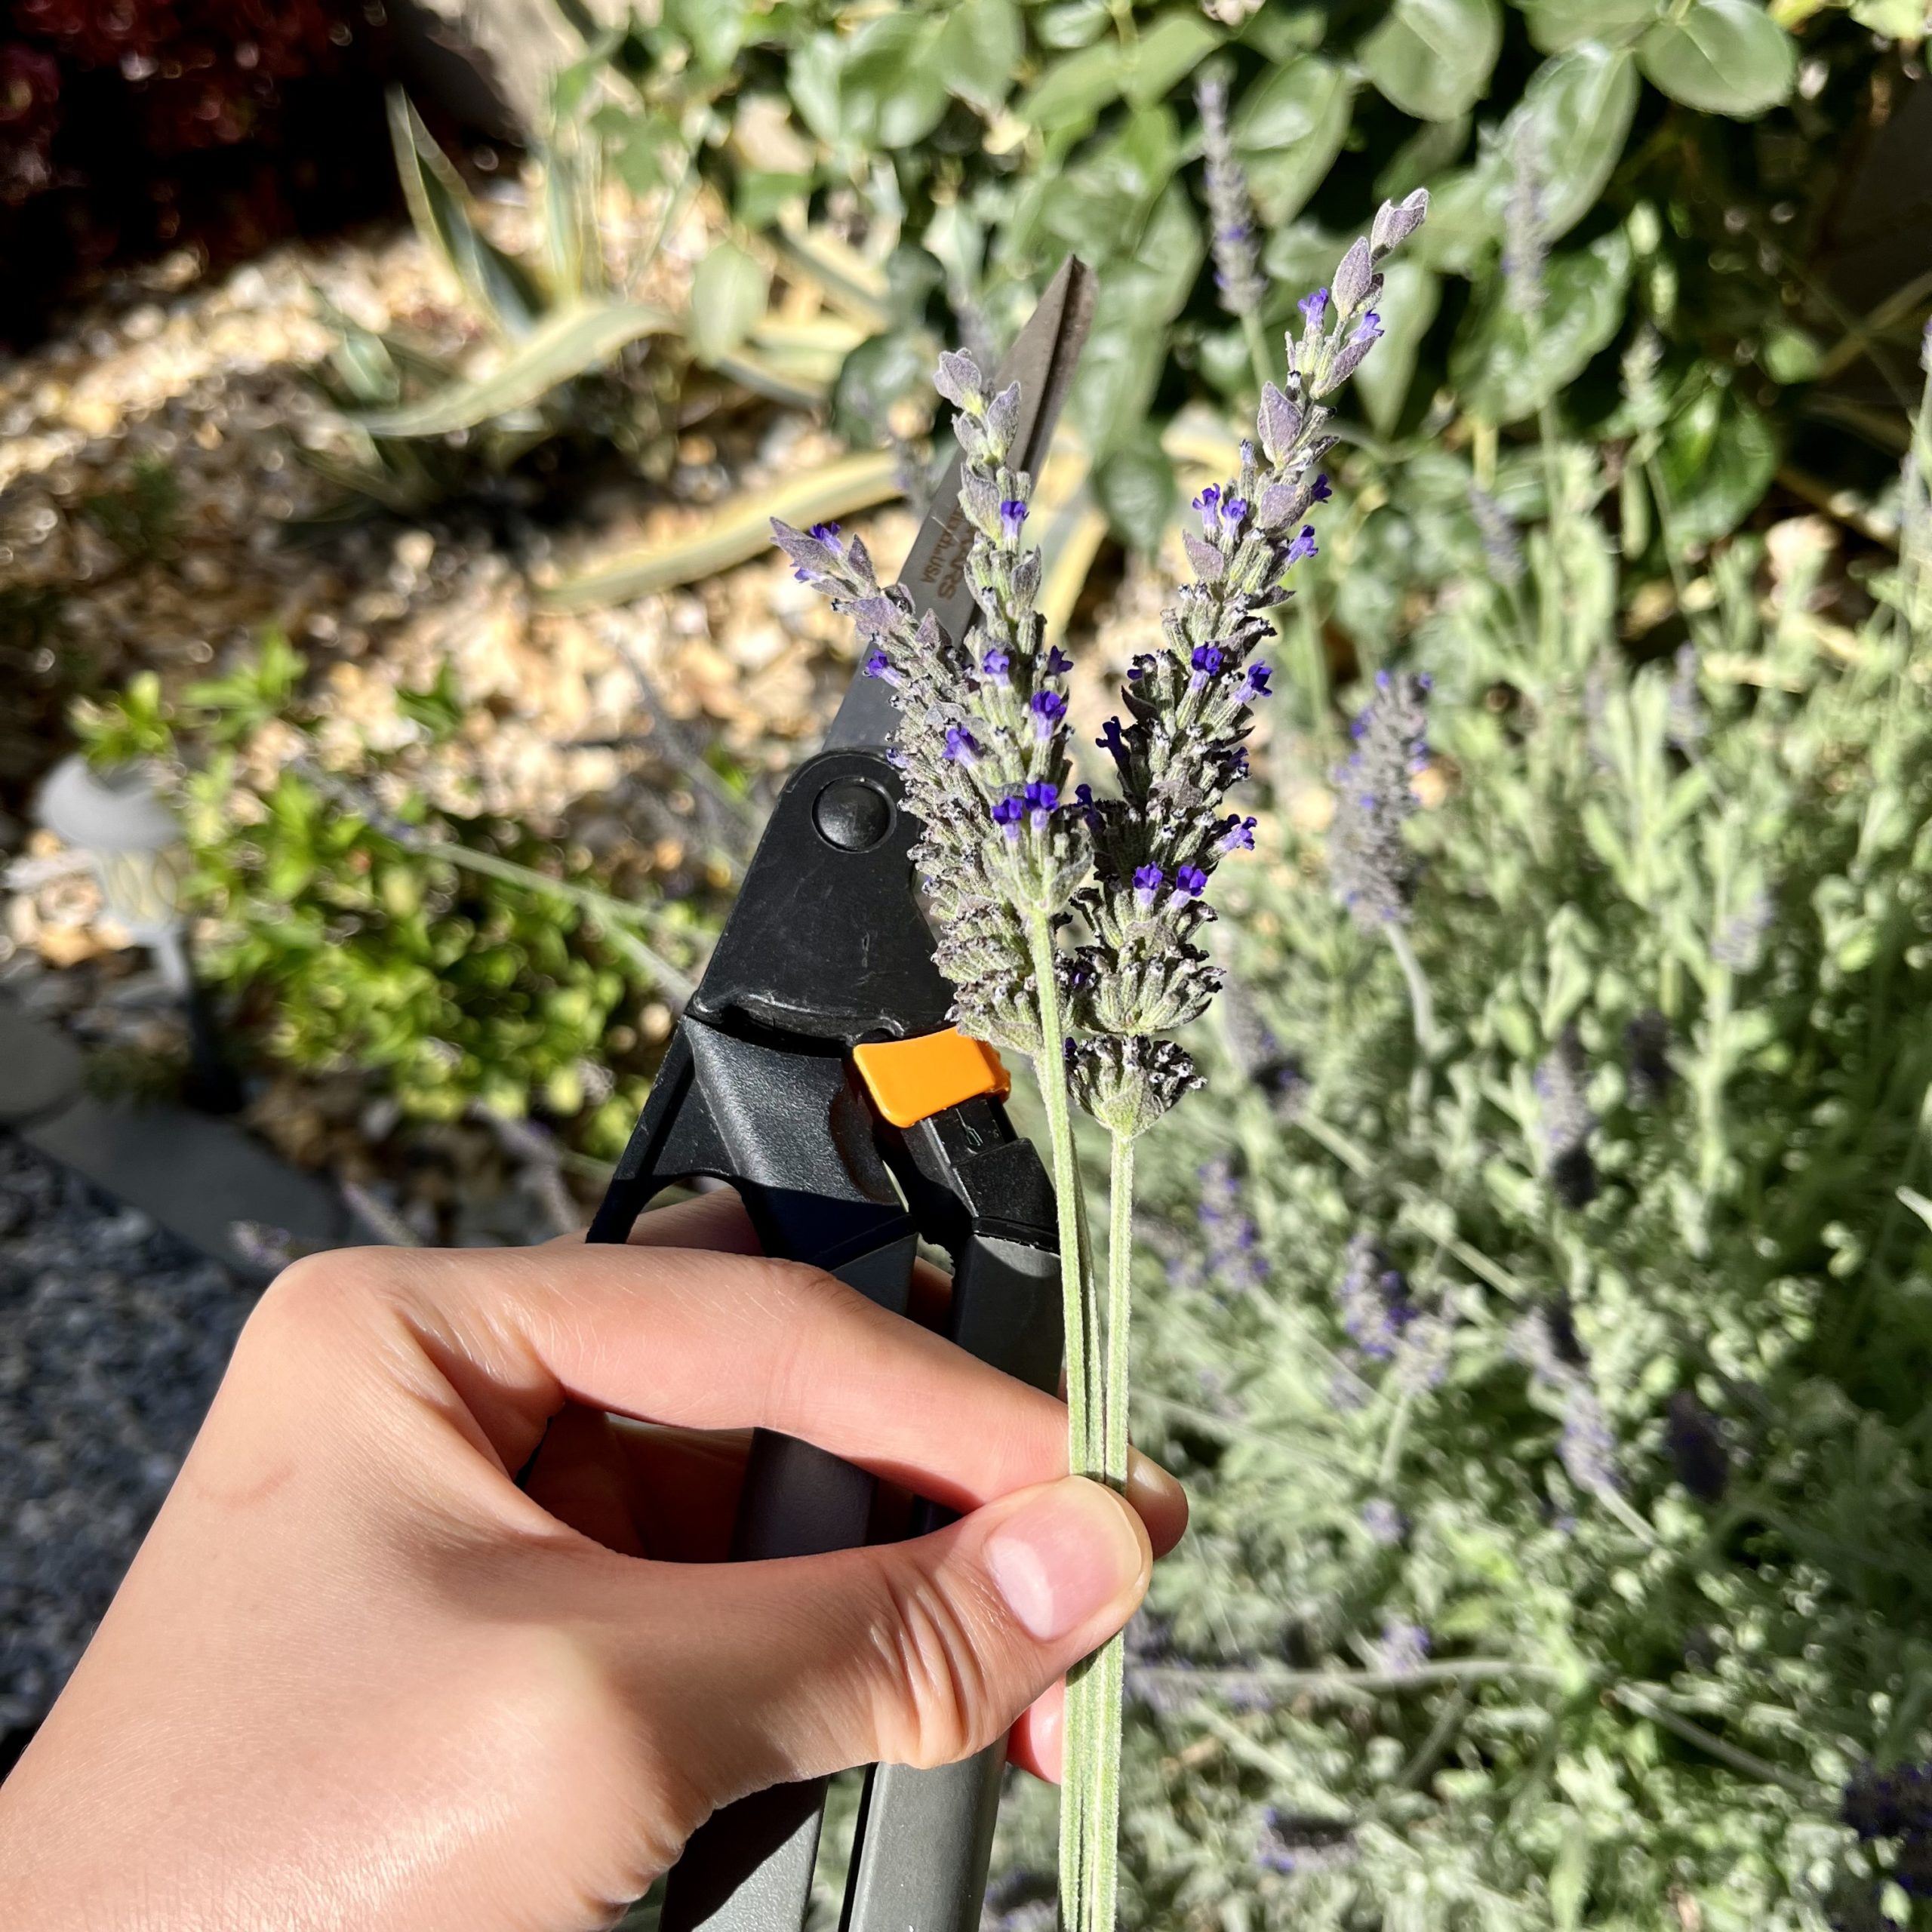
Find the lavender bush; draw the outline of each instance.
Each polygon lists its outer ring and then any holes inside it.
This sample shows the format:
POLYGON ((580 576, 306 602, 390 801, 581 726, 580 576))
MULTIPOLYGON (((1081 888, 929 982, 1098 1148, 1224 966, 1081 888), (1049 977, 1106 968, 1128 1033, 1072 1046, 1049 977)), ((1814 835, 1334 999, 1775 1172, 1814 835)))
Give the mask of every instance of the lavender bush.
MULTIPOLYGON (((1232 977, 1211 1027, 1192 1035, 1209 1100, 1143 1155, 1150 1244, 1170 1261, 1139 1281, 1136 1438, 1186 1473, 1195 1509, 1189 1544, 1157 1577, 1129 1674, 1121 1920, 1147 1927, 1875 1929, 1925 1924, 1932 1887, 1932 1458, 1924 1415, 1932 1349, 1932 895, 1925 421, 1863 538, 1795 515, 1715 553, 1676 555, 1687 643, 1635 665, 1617 633, 1634 589, 1610 534, 1614 474, 1551 414, 1541 438, 1489 471, 1445 455, 1442 494, 1460 494, 1457 577, 1417 623, 1404 657, 1346 693, 1355 736, 1307 709, 1272 749, 1251 864, 1219 888, 1232 977), (1203 1266, 1231 1214, 1254 1223, 1260 1270, 1233 1293, 1203 1266), (1198 1174, 1224 1175, 1204 1217, 1198 1174)), ((1022 1798, 1008 1818, 1000 1863, 1021 1871, 1044 1857, 1044 1819, 1022 1798)))

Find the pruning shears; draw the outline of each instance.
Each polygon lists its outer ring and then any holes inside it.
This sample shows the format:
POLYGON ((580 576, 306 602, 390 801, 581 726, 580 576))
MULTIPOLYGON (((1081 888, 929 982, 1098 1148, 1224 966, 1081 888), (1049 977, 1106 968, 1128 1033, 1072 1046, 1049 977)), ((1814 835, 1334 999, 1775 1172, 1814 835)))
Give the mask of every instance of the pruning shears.
MULTIPOLYGON (((949 1024, 952 992, 936 968, 909 854, 916 836, 890 755, 899 720, 891 688, 860 672, 844 697, 823 747, 781 791, 725 928, 682 1020, 588 1238, 620 1244, 651 1198, 670 1185, 709 1176, 737 1189, 765 1252, 817 1265, 895 1315, 906 1315, 915 1251, 921 1237, 949 1253, 955 1268, 946 1333, 972 1354, 1035 1386, 1057 1388, 1063 1351, 1052 1184, 1037 1152, 1011 1128, 1002 1104, 1010 1084, 996 1054, 949 1024)), ((977 1932, 1004 1755, 998 1743, 971 1760, 933 1770, 877 1764, 866 1775, 840 1932, 977 1932)), ((826 1788, 823 1780, 774 1787, 721 1810, 694 1835, 669 1878, 661 1932, 798 1932, 807 1911, 826 1788)), ((866 1541, 875 1479, 811 1444, 762 1431, 755 1438, 733 1543, 736 1559, 771 1558, 857 1546, 866 1541)), ((998 370, 996 386, 1020 383, 1020 466, 1038 474, 1091 321, 1094 281, 1084 264, 1067 260, 998 370)), ((900 585, 956 639, 974 614, 964 569, 972 534, 958 507, 956 457, 909 552, 900 585)), ((929 1505, 915 1531, 942 1519, 929 1505)))

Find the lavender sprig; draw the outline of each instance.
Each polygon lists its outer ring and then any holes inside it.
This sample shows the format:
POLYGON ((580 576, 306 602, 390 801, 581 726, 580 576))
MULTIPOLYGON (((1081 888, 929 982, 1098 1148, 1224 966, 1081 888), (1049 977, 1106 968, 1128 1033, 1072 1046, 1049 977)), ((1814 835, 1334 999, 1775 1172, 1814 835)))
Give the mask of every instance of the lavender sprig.
POLYGON ((1234 149, 1227 122, 1227 87, 1224 74, 1211 69, 1199 79, 1195 100, 1201 117, 1205 192, 1212 232, 1211 245, 1217 293, 1222 309, 1241 321, 1259 385, 1269 377, 1258 316, 1269 291, 1267 278, 1261 266, 1256 215, 1244 171, 1234 149))
MULTIPOLYGON (((1195 575, 1164 614, 1160 645, 1135 659, 1118 716, 1100 734, 1119 781, 1111 798, 1070 785, 1066 676, 1072 661, 1043 636, 1038 554, 1026 542, 1031 480, 1008 461, 1020 410, 1017 390, 991 395, 970 356, 943 356, 937 386, 957 406, 962 510, 974 534, 965 570, 980 616, 969 636, 952 639, 900 589, 881 588, 863 544, 830 525, 774 530, 802 579, 821 586, 861 632, 866 672, 894 686, 903 719, 897 758, 921 835, 915 849, 961 1027, 1032 1057, 1044 1105, 1057 1198, 1067 1358, 1070 1469, 1124 1484, 1134 1142, 1198 1077, 1172 1032, 1205 1011, 1220 977, 1194 939, 1210 914, 1205 894, 1221 859, 1254 846, 1256 820, 1225 810, 1228 791, 1245 776, 1251 706, 1269 692, 1271 669, 1253 657, 1288 570, 1315 552, 1306 513, 1329 493, 1316 464, 1332 442, 1323 401, 1355 370, 1380 335, 1378 263, 1424 219, 1425 193, 1383 208, 1340 264, 1333 286, 1307 298, 1282 386, 1263 383, 1254 444, 1243 445, 1238 475, 1198 497, 1203 531, 1185 540, 1195 575), (1109 1262, 1104 1310, 1096 1297, 1069 1109, 1074 1097, 1109 1131, 1109 1262), (1077 919, 1085 940, 1069 950, 1061 937, 1077 919)), ((1112 1932, 1115 1915, 1122 1647, 1118 1639, 1069 1675, 1061 1844, 1063 1915, 1071 1932, 1112 1932)))

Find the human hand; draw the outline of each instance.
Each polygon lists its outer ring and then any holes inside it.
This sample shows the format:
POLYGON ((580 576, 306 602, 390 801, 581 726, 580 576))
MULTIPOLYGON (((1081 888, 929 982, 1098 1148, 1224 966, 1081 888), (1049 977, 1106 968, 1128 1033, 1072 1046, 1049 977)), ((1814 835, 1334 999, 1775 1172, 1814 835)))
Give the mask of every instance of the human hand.
POLYGON ((0 1890, 7 1921, 42 1932, 550 1931, 605 1924, 666 1866, 712 1810, 751 1790, 875 1760, 937 1764, 978 1749, 1015 1722, 1014 1755, 1051 1776, 1058 1764, 1057 1678, 1124 1623, 1186 1518, 1179 1486, 1138 1457, 1127 1503, 1066 1471, 1065 1409, 807 1267, 757 1257, 736 1198, 718 1194, 645 1217, 629 1249, 561 1243, 528 1251, 350 1251, 312 1258, 285 1272, 255 1311, 180 1476, 71 1682, 0 1795, 0 1890), (818 1557, 724 1565, 746 1440, 709 1434, 757 1425, 806 1438, 967 1515, 931 1537, 818 1557))

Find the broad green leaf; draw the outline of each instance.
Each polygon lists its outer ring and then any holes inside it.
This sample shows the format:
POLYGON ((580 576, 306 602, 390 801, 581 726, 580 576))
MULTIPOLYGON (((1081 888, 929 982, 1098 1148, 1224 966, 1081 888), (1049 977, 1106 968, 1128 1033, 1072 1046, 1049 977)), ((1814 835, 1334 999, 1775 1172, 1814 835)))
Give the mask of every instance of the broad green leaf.
POLYGON ((1447 120, 1466 112, 1482 96, 1500 48, 1503 23, 1500 0, 1395 0, 1394 6, 1357 49, 1365 77, 1390 103, 1420 120, 1447 120))
POLYGON ((1240 101, 1232 130, 1235 146, 1245 164, 1255 204, 1263 220, 1272 226, 1291 221, 1327 174, 1347 135, 1353 85, 1342 69, 1317 55, 1296 58, 1250 88, 1240 101))
POLYGON ((537 404, 561 383, 600 366, 626 345, 647 335, 675 332, 677 324, 672 315, 648 305, 614 303, 558 311, 549 316, 512 349, 498 368, 481 379, 460 382, 417 403, 356 419, 371 435, 391 437, 438 435, 467 429, 537 404))
POLYGON ((1612 47, 1628 44, 1659 17, 1660 0, 1525 0, 1524 9, 1532 43, 1543 54, 1559 53, 1591 41, 1612 47))
POLYGON ((1069 51, 1088 45, 1107 29, 1112 17, 1106 0, 1063 0, 1063 3, 1041 8, 1034 17, 1035 32, 1042 45, 1058 51, 1069 51))
POLYGON ((829 147, 838 148, 844 143, 845 135, 840 94, 840 77, 843 45, 837 35, 826 32, 806 38, 792 54, 786 71, 786 89, 792 105, 811 132, 829 147))
POLYGON ((948 97, 946 82, 935 53, 941 25, 934 18, 900 12, 874 19, 856 35, 841 66, 839 86, 842 130, 848 142, 891 150, 915 146, 929 135, 944 115, 948 97))
POLYGON ((1472 275, 1493 248, 1500 232, 1504 180, 1492 154, 1473 165, 1453 171, 1428 183, 1431 195, 1429 218, 1407 247, 1410 257, 1432 268, 1466 275, 1472 275))
POLYGON ((1385 269, 1385 288, 1377 304, 1383 325, 1383 337, 1361 365, 1354 380, 1371 425, 1380 435, 1388 435, 1398 420, 1412 379, 1421 343, 1441 302, 1439 278, 1419 263, 1398 255, 1385 269))
POLYGON ((1546 266, 1543 306, 1527 318, 1510 309, 1502 278, 1495 278, 1463 328, 1451 358, 1451 380, 1469 412, 1494 423, 1509 423, 1527 417, 1571 383, 1614 335, 1621 321, 1632 266, 1628 238, 1620 230, 1605 235, 1586 249, 1552 257, 1546 266))
POLYGON ((1476 272, 1503 232, 1518 131, 1526 129, 1529 149, 1540 160, 1543 177, 1541 210, 1545 241, 1558 241, 1595 206, 1623 151, 1641 88, 1629 52, 1587 44, 1546 60, 1532 76, 1518 106, 1474 165, 1432 182, 1429 220, 1416 236, 1411 254, 1429 266, 1469 275, 1476 272))
POLYGON ((1135 114, 1118 136, 1066 174, 1044 205, 1044 221, 1048 229, 1091 260, 1102 260, 1133 248, 1152 206, 1174 175, 1179 156, 1178 134, 1171 112, 1162 106, 1135 114))
POLYGON ((1455 162, 1465 150, 1470 130, 1470 117, 1466 114, 1425 124, 1389 157, 1376 177, 1374 189, 1375 200, 1400 199, 1455 162))
POLYGON ((944 85, 952 94, 990 115, 1001 106, 1011 88, 1014 72, 1023 49, 1023 29, 1015 0, 962 0, 953 6, 938 37, 935 54, 944 85))
MULTIPOLYGON (((1623 151, 1641 90, 1629 53, 1589 44, 1550 59, 1531 78, 1519 106, 1506 124, 1498 162, 1509 154, 1516 128, 1527 120, 1542 175, 1541 216, 1545 242, 1560 240, 1596 205, 1623 151)), ((1507 193, 1507 167, 1502 165, 1503 192, 1507 193)))
POLYGON ((1651 28, 1638 45, 1638 58, 1647 77, 1670 98, 1699 111, 1742 118, 1753 117, 1787 97, 1796 75, 1795 43, 1755 0, 1696 0, 1680 20, 1674 15, 1651 28))
POLYGON ((744 170, 737 175, 734 186, 733 206, 738 220, 746 226, 756 230, 765 227, 789 205, 801 202, 811 192, 814 178, 809 174, 744 170))
POLYGON ((1123 92, 1131 105, 1141 108, 1163 100, 1221 40, 1221 35, 1195 8, 1189 8, 1168 13, 1144 31, 1131 51, 1122 82, 1123 92))
POLYGON ((692 280, 688 335, 694 354, 700 361, 712 365, 738 347, 765 312, 769 280, 765 269, 735 245, 722 242, 715 245, 700 264, 692 280))
POLYGON ((1780 454, 1775 432, 1764 417, 1732 385, 1709 382, 1700 392, 1674 409, 1664 430, 1658 458, 1659 472, 1669 499, 1670 536, 1679 546, 1710 542, 1734 529, 1761 499, 1777 469, 1780 454))
POLYGON ((1151 428, 1146 426, 1130 441, 1106 456, 1094 474, 1094 491, 1115 534, 1130 547, 1146 555, 1156 551, 1174 512, 1177 495, 1174 466, 1151 428))
POLYGON ((1768 325, 1757 357, 1762 368, 1780 385, 1811 381, 1817 376, 1822 353, 1816 340, 1807 332, 1782 321, 1768 325))
POLYGON ((1165 326, 1185 303, 1198 273, 1204 245, 1187 192, 1177 183, 1161 197, 1131 257, 1109 263, 1100 279, 1094 325, 1069 397, 1068 413, 1097 457, 1124 444, 1143 423, 1167 358, 1165 326))
POLYGON ((1017 108, 1020 118, 1044 131, 1086 124, 1121 94, 1126 71, 1123 49, 1111 38, 1095 43, 1054 63, 1017 108))
POLYGON ((745 40, 748 10, 741 0, 670 0, 666 8, 666 21, 688 42, 700 66, 708 73, 722 75, 731 72, 745 40))

